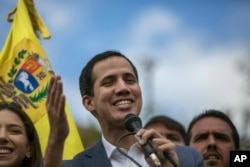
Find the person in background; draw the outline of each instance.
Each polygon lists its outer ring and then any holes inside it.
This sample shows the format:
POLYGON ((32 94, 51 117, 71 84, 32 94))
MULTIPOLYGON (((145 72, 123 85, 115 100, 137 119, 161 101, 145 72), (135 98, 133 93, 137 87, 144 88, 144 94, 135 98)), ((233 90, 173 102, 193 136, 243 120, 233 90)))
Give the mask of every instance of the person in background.
POLYGON ((22 109, 19 105, 13 102, 0 102, 0 167, 39 167, 42 160, 42 155, 38 136, 35 128, 32 121, 29 117, 22 109))
POLYGON ((147 129, 154 129, 167 139, 171 141, 176 144, 183 145, 185 145, 185 138, 186 132, 184 126, 180 123, 173 119, 167 116, 163 115, 153 116, 145 125, 144 128, 147 129))
MULTIPOLYGON (((79 153, 71 160, 67 160, 63 161, 63 167, 122 167, 135 166, 139 165, 145 167, 153 166, 151 161, 141 147, 150 139, 156 155, 159 159, 163 167, 205 167, 202 156, 194 149, 190 147, 176 145, 164 137, 158 132, 154 130, 140 129, 136 134, 138 142, 133 134, 121 140, 119 147, 124 154, 122 154, 116 146, 117 140, 122 136, 128 132, 124 125, 124 118, 129 114, 140 115, 142 104, 142 93, 140 88, 137 70, 131 61, 125 56, 119 52, 115 51, 106 51, 98 54, 91 59, 82 70, 79 80, 80 90, 82 97, 82 104, 98 121, 102 131, 102 135, 99 141, 93 146, 79 153), (133 157, 136 162, 131 160, 127 156, 133 157)), ((62 166, 60 160, 62 156, 63 145, 69 130, 64 108, 65 102, 65 97, 63 93, 61 77, 57 75, 51 78, 46 105, 48 112, 50 121, 53 121, 51 125, 51 133, 49 140, 45 157, 43 164, 49 166, 58 167, 62 166)))
POLYGON ((203 157, 207 167, 229 167, 230 161, 230 150, 236 150, 240 149, 240 140, 238 132, 235 126, 229 117, 221 111, 212 109, 204 112, 193 118, 189 125, 187 132, 186 139, 187 144, 192 147, 196 149, 203 157))

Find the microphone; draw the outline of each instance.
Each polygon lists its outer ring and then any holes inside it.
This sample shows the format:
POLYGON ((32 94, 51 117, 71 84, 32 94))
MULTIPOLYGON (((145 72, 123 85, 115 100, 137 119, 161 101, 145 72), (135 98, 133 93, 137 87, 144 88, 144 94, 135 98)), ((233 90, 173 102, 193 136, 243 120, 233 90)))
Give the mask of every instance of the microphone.
MULTIPOLYGON (((133 114, 127 114, 124 120, 125 127, 129 132, 133 132, 137 133, 142 127, 142 123, 140 118, 137 116, 133 114)), ((161 167, 161 163, 154 150, 152 145, 152 141, 150 140, 148 140, 142 147, 145 153, 149 156, 156 167, 161 167)), ((139 140, 140 140, 136 135, 137 142, 139 140)))

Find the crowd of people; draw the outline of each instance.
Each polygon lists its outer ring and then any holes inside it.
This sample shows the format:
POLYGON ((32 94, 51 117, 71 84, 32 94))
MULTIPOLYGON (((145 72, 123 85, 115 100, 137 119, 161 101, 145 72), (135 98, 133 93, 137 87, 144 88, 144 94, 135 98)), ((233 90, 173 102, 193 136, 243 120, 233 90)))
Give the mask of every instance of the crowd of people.
POLYGON ((42 157, 40 146, 36 131, 32 122, 22 109, 14 103, 8 103, 2 102, 0 105, 0 167, 37 167, 41 166, 46 167, 123 167, 131 167, 135 166, 150 167, 229 167, 229 159, 230 151, 240 149, 240 143, 239 135, 236 128, 233 123, 227 115, 221 111, 215 110, 208 110, 196 116, 191 121, 187 129, 179 122, 171 118, 164 115, 155 116, 147 122, 143 128, 138 129, 134 135, 128 135, 121 140, 117 149, 117 140, 129 131, 124 127, 124 119, 129 113, 139 117, 141 111, 143 102, 138 73, 136 68, 132 62, 124 55, 117 51, 105 51, 105 52, 95 55, 84 67, 79 78, 79 85, 82 98, 82 104, 97 120, 101 128, 102 135, 97 143, 91 147, 87 148, 78 154, 72 160, 62 160, 64 143, 69 133, 69 128, 65 111, 65 105, 66 99, 63 90, 63 84, 60 76, 56 75, 52 76, 49 86, 46 104, 50 126, 50 133, 47 147, 45 157, 42 157))
POLYGON ((230 167, 230 151, 236 150, 240 150, 240 138, 237 130, 231 119, 227 115, 221 111, 213 109, 209 109, 202 112, 193 118, 190 122, 186 132, 184 127, 181 123, 166 116, 156 116, 152 118, 146 123, 145 128, 153 128, 158 131, 169 140, 177 144, 181 144, 189 146, 195 148, 203 157, 205 163, 207 167, 230 167))

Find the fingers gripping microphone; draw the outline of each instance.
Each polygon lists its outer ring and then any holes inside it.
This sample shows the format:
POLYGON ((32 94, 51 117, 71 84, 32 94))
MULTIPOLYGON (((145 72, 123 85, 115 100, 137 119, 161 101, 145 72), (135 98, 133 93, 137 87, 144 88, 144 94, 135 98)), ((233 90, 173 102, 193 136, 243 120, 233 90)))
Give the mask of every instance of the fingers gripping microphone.
MULTIPOLYGON (((140 118, 139 117, 134 115, 135 114, 129 114, 125 117, 124 121, 125 127, 128 131, 137 133, 142 127, 142 123, 140 118)), ((151 140, 148 140, 142 147, 145 152, 151 159, 156 167, 161 167, 161 163, 159 159, 155 153, 153 148, 151 140)), ((137 138, 136 138, 137 140, 139 139, 137 138)))

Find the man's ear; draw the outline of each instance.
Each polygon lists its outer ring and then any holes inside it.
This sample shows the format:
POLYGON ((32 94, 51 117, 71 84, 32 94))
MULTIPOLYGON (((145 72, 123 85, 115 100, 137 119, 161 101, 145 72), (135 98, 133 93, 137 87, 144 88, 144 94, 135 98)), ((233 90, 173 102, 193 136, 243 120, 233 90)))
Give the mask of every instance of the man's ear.
POLYGON ((91 112, 94 116, 96 115, 95 112, 95 107, 93 99, 93 97, 88 95, 84 95, 82 98, 82 103, 87 110, 91 112))

